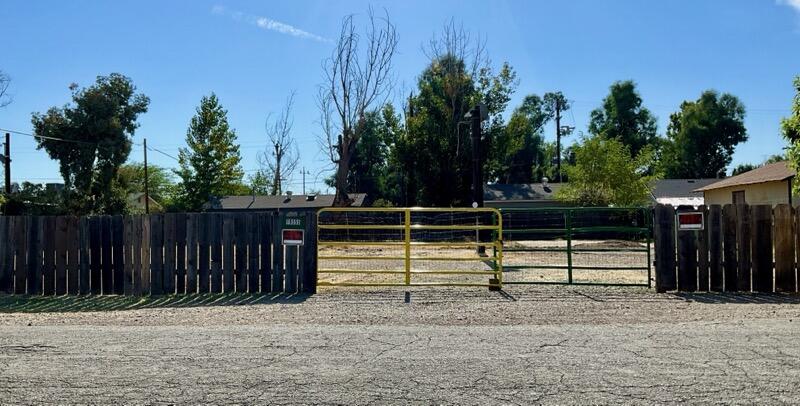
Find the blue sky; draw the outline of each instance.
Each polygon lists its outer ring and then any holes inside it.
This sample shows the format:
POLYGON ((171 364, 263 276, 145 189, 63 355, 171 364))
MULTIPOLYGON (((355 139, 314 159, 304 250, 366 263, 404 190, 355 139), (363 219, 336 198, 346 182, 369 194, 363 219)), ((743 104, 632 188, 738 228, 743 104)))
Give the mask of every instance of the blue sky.
MULTIPOLYGON (((141 117, 136 142, 146 136, 150 145, 175 156, 184 142, 186 127, 201 97, 215 91, 229 112, 229 121, 238 133, 245 171, 257 169, 256 156, 265 146, 264 120, 269 113, 277 113, 290 92, 296 91, 294 133, 301 150, 301 162, 311 174, 307 176, 307 188, 324 188, 317 173, 327 164, 315 140, 319 130, 314 94, 322 78, 321 61, 330 55, 343 15, 354 13, 360 22, 369 6, 387 10, 397 28, 400 43, 394 71, 401 89, 410 90, 427 61, 421 47, 451 18, 483 38, 495 67, 507 60, 518 73, 519 86, 510 105, 512 109, 526 94, 560 90, 573 102, 573 110, 566 114, 565 123, 585 132, 590 111, 600 105, 612 81, 630 79, 637 82, 646 106, 659 118, 659 133, 665 133, 668 117, 684 100, 697 98, 705 88, 732 93, 741 99, 748 110, 746 123, 751 140, 737 148, 733 163, 759 162, 784 148, 779 127, 780 118, 790 113, 793 76, 800 74, 800 0, 684 0, 662 1, 625 0, 515 1, 237 1, 215 0, 175 1, 49 1, 5 0, 0 3, 0 23, 5 37, 0 42, 0 69, 12 77, 13 104, 0 111, 0 128, 31 132, 30 113, 69 102, 68 84, 90 85, 97 75, 119 72, 131 77, 140 91, 151 97, 150 111, 141 117)), ((57 165, 27 137, 13 136, 13 181, 59 182, 57 165)), ((177 163, 166 156, 150 153, 151 162, 172 168, 177 163)), ((298 170, 289 183, 292 190, 301 191, 301 176, 298 170)), ((142 147, 135 147, 130 160, 141 160, 142 147)), ((552 128, 545 135, 552 139, 552 128)))

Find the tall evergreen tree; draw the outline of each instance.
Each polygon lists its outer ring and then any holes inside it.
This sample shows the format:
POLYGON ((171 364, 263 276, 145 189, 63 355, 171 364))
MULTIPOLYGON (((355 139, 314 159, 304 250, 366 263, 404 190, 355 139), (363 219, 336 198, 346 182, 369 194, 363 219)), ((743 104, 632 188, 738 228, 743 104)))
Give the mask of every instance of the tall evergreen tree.
POLYGON ((195 115, 191 120, 186 137, 187 148, 181 148, 179 154, 180 169, 175 172, 182 180, 183 195, 182 204, 186 210, 199 211, 210 198, 241 193, 243 171, 240 165, 241 159, 235 131, 228 126, 227 113, 220 104, 214 92, 209 96, 203 97, 195 115))

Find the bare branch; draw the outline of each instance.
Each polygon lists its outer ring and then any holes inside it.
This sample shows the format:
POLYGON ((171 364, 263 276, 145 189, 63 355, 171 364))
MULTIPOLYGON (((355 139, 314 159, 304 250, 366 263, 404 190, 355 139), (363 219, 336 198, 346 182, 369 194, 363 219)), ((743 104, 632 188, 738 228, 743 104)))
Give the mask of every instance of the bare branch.
POLYGON ((12 101, 12 97, 8 93, 8 89, 11 82, 11 78, 6 74, 2 71, 0 71, 0 108, 8 106, 12 101))
POLYGON ((258 156, 259 163, 264 171, 273 177, 271 187, 271 195, 282 195, 282 181, 290 177, 299 163, 299 151, 292 135, 292 130, 294 121, 291 111, 294 103, 295 91, 288 97, 284 108, 275 119, 270 113, 267 118, 265 126, 268 139, 268 149, 258 156))
POLYGON ((335 205, 348 205, 347 180, 350 158, 360 137, 365 113, 379 102, 383 102, 390 94, 393 83, 391 75, 392 61, 398 42, 395 28, 386 13, 385 17, 377 18, 371 8, 368 11, 368 21, 363 38, 357 32, 352 15, 346 16, 343 20, 339 38, 331 57, 323 63, 324 81, 318 92, 317 103, 320 110, 320 123, 323 128, 323 134, 319 140, 322 148, 328 152, 331 162, 337 165, 335 205))

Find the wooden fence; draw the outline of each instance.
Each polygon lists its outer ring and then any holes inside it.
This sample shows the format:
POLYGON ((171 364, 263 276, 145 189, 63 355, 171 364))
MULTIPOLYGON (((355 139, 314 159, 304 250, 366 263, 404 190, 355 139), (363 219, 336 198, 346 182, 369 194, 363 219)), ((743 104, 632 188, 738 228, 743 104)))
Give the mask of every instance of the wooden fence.
POLYGON ((655 251, 656 289, 660 292, 674 290, 691 292, 697 291, 758 292, 798 292, 798 261, 796 257, 800 252, 800 209, 784 204, 773 207, 769 205, 720 205, 701 206, 697 209, 675 209, 671 206, 659 205, 655 208, 655 251), (704 226, 702 231, 677 230, 676 214, 683 211, 704 212, 704 226))
POLYGON ((132 216, 101 216, 85 217, 63 216, 0 216, 0 292, 31 295, 96 294, 145 295, 242 292, 255 293, 278 292, 314 292, 316 288, 316 216, 312 213, 299 214, 305 217, 305 245, 300 247, 283 247, 280 238, 281 215, 271 212, 248 213, 175 213, 132 216))

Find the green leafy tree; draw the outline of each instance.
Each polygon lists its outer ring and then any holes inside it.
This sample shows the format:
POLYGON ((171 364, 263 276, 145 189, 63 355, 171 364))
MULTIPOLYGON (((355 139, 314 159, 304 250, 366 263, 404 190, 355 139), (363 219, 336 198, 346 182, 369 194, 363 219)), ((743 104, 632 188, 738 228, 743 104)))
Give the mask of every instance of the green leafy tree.
POLYGON ((62 215, 70 213, 64 205, 64 194, 59 192, 56 188, 41 184, 36 184, 28 182, 22 182, 18 192, 7 197, 3 208, 5 215, 62 215))
MULTIPOLYGON (((427 52, 432 61, 419 76, 416 95, 410 98, 407 114, 407 134, 400 149, 411 155, 400 160, 412 171, 404 180, 403 191, 407 204, 433 206, 468 206, 472 201, 471 181, 472 151, 469 122, 465 122, 464 116, 479 103, 484 103, 490 116, 483 126, 486 141, 482 149, 485 159, 493 149, 494 140, 499 138, 505 130, 502 115, 517 84, 515 71, 507 64, 503 64, 495 74, 482 52, 482 45, 470 42, 469 34, 451 25, 447 26, 441 36, 432 41, 427 52)), ((493 170, 491 164, 487 164, 487 172, 493 170)))
POLYGON ((131 150, 131 139, 138 125, 137 120, 139 115, 146 112, 149 100, 146 96, 136 93, 136 89, 131 80, 123 75, 114 73, 108 76, 99 76, 94 85, 79 90, 76 84, 70 86, 73 104, 51 108, 44 114, 34 113, 32 119, 38 149, 44 149, 51 158, 58 161, 60 171, 65 183, 65 203, 70 213, 85 214, 99 213, 112 214, 124 212, 126 206, 125 197, 115 181, 119 167, 127 160, 131 150))
MULTIPOLYGON (((148 183, 148 192, 149 196, 163 207, 168 208, 172 207, 178 191, 176 183, 172 172, 164 167, 153 165, 148 165, 147 177, 148 183)), ((121 166, 118 171, 117 182, 124 192, 125 196, 136 193, 144 193, 145 189, 145 178, 144 163, 133 162, 121 166)))
POLYGON ((240 165, 241 159, 235 131, 228 125, 227 112, 220 104, 217 96, 213 93, 209 96, 203 97, 195 115, 191 120, 186 137, 187 148, 181 148, 179 154, 180 169, 175 172, 182 179, 182 189, 181 204, 186 210, 199 211, 210 198, 246 193, 248 188, 242 184, 243 171, 240 165))
MULTIPOLYGON (((789 143, 786 156, 792 168, 796 171, 800 172, 800 76, 797 76, 794 81, 795 94, 792 105, 792 115, 783 119, 781 124, 784 137, 789 143)), ((794 192, 800 194, 800 182, 793 182, 794 192)))
POLYGON ((652 147, 646 147, 632 160, 628 146, 615 139, 594 136, 585 140, 582 144, 574 147, 575 163, 565 168, 570 180, 556 194, 557 199, 579 206, 634 206, 646 204, 650 198, 649 185, 656 179, 658 175, 647 175, 647 170, 653 158, 652 147))
POLYGON ((389 168, 390 150, 393 146, 396 138, 402 130, 400 120, 391 104, 386 104, 381 110, 369 112, 365 115, 363 130, 352 157, 348 181, 350 192, 367 193, 368 204, 378 200, 390 201, 397 197, 397 186, 396 179, 389 177, 389 168))
POLYGON ((248 186, 247 186, 252 194, 259 195, 271 195, 273 190, 272 181, 273 177, 266 169, 260 169, 246 177, 248 186))
POLYGON ((630 81, 618 81, 611 85, 609 94, 603 101, 603 106, 592 111, 588 128, 590 133, 610 139, 616 139, 628 147, 632 155, 636 156, 643 148, 654 143, 657 138, 657 126, 656 119, 648 109, 644 107, 642 99, 636 89, 635 82, 630 81))
POLYGON ((671 115, 667 135, 667 141, 662 153, 662 164, 666 178, 713 178, 724 171, 730 163, 736 145, 747 140, 748 136, 744 123, 745 107, 735 96, 726 93, 721 95, 714 91, 704 91, 698 100, 683 102, 679 111, 671 115))
POLYGON ((743 163, 745 164, 740 164, 735 167, 732 172, 732 176, 735 176, 752 170, 758 168, 758 165, 756 165, 748 163, 743 163))

